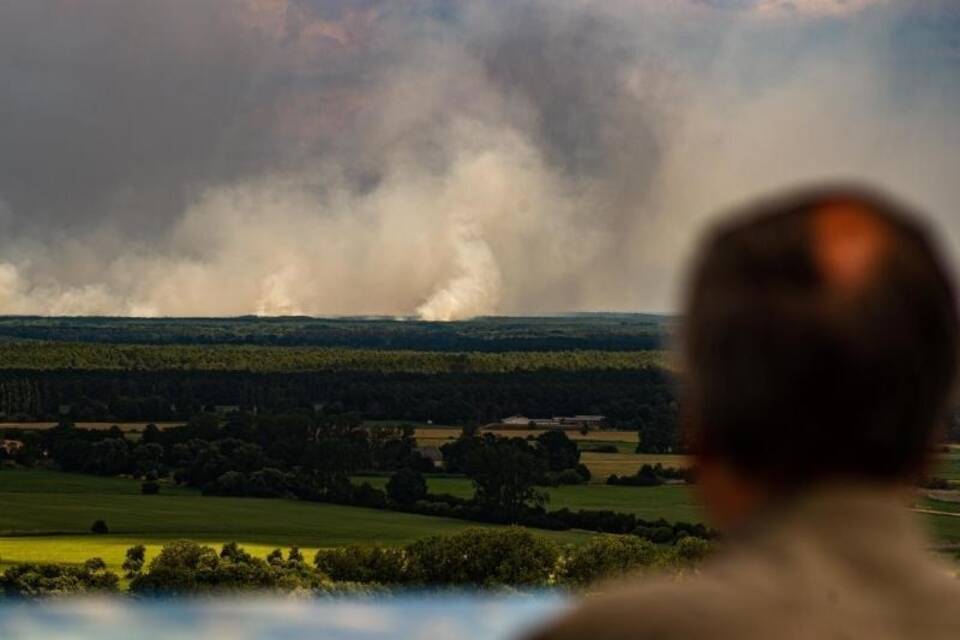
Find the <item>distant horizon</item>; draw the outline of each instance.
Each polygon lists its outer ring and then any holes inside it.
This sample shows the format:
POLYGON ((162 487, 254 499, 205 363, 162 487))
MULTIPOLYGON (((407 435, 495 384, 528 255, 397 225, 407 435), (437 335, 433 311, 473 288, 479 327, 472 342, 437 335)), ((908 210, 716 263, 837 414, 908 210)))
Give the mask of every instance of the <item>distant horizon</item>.
POLYGON ((331 315, 309 315, 301 314, 279 315, 260 315, 256 314, 193 316, 136 316, 114 315, 60 315, 0 313, 0 319, 61 319, 152 320, 281 320, 288 319, 416 322, 443 324, 503 319, 574 318, 581 316, 590 316, 672 318, 680 314, 673 312, 623 311, 559 311, 525 314, 487 314, 453 320, 428 320, 415 316, 403 316, 383 314, 331 315))

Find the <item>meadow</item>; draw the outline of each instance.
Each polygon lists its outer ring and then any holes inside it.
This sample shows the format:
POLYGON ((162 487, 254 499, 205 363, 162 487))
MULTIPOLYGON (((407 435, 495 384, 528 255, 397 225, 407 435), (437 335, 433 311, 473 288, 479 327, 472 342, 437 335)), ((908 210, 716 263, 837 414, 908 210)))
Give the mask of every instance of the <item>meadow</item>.
MULTIPOLYGON (((357 543, 404 544, 433 534, 450 533, 477 524, 465 521, 353 507, 275 499, 201 497, 198 491, 164 485, 160 496, 140 496, 140 483, 129 479, 100 477, 39 470, 0 470, 0 564, 31 561, 78 563, 95 556, 102 557, 111 568, 118 569, 127 547, 144 543, 150 553, 169 540, 184 538, 215 545, 236 540, 253 553, 264 555, 274 548, 296 545, 306 550, 357 543), (97 536, 88 532, 96 519, 106 520, 111 533, 97 536)), ((580 543, 590 535, 578 532, 542 532, 560 543, 580 543)))

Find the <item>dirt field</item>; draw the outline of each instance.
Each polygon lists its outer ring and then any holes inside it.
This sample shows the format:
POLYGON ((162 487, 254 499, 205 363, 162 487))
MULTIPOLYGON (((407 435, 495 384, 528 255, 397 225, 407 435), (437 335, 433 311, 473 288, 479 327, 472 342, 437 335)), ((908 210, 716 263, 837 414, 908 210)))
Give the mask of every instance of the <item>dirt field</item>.
MULTIPOLYGON (((623 442, 637 444, 637 433, 630 431, 590 431, 586 434, 582 434, 579 430, 568 430, 564 431, 571 440, 584 440, 610 442, 623 442)), ((444 440, 455 440, 462 431, 458 428, 434 427, 417 427, 416 432, 417 439, 444 440)), ((518 437, 525 438, 529 436, 537 436, 544 433, 545 429, 517 428, 519 429, 483 429, 480 433, 490 433, 505 437, 518 437)))

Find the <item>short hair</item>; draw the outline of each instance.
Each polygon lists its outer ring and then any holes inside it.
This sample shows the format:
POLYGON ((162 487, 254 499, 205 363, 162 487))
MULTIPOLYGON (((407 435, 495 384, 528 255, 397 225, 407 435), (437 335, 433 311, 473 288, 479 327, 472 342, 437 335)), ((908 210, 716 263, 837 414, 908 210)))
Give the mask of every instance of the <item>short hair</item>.
POLYGON ((703 455, 723 458, 751 477, 780 486, 805 485, 832 478, 905 479, 922 470, 936 429, 950 404, 957 368, 958 334, 957 304, 947 271, 916 211, 877 193, 857 187, 822 187, 761 201, 737 212, 709 235, 690 276, 683 331, 685 437, 690 446, 703 455))

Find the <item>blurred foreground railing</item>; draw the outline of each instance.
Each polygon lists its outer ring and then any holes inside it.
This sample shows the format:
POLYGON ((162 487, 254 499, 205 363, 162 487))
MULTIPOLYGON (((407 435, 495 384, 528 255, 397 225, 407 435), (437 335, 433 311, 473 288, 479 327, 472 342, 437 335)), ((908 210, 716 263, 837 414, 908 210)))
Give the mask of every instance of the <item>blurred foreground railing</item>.
POLYGON ((250 639, 377 640, 388 638, 443 640, 448 638, 460 640, 514 638, 561 611, 567 604, 562 597, 549 594, 538 595, 458 596, 408 596, 384 598, 278 599, 199 599, 143 600, 121 599, 54 599, 38 601, 0 601, 0 637, 4 640, 106 640, 137 638, 141 640, 170 639, 210 640, 217 639, 246 640, 250 639))

